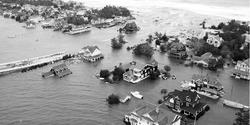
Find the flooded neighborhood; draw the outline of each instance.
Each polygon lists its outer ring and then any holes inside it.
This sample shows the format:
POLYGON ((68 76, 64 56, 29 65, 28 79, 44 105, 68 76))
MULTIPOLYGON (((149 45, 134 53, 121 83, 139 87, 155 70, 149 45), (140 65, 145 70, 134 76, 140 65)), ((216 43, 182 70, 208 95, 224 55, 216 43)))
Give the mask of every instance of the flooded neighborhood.
POLYGON ((0 27, 1 31, 0 40, 0 86, 0 125, 117 125, 249 125, 249 96, 250 64, 249 56, 250 36, 249 29, 250 19, 244 12, 240 16, 237 10, 230 15, 230 8, 237 7, 239 11, 249 8, 249 0, 240 0, 238 5, 235 1, 218 2, 180 1, 171 0, 167 2, 162 0, 152 1, 148 0, 108 1, 88 0, 65 1, 57 0, 0 0, 0 27), (192 6, 200 9, 200 13, 190 10, 192 6), (228 13, 219 13, 219 8, 223 10, 228 7, 228 13), (205 12, 203 7, 208 4, 205 8, 212 8, 205 12))

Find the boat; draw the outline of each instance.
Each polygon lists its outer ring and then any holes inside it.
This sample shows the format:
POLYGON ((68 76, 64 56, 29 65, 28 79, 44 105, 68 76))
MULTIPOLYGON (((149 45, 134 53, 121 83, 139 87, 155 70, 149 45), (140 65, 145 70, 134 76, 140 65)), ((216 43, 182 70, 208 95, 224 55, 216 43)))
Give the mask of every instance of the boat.
POLYGON ((228 100, 224 99, 222 103, 224 103, 222 104, 233 108, 242 109, 249 109, 249 106, 244 105, 237 102, 235 102, 228 100))
POLYGON ((132 95, 137 98, 139 99, 143 99, 143 95, 142 95, 137 91, 133 91, 135 92, 130 92, 131 94, 132 95))
POLYGON ((35 27, 35 25, 31 23, 27 24, 26 26, 23 26, 27 29, 34 29, 35 27))
POLYGON ((91 27, 89 26, 83 27, 85 26, 81 26, 79 27, 75 27, 71 28, 68 32, 64 32, 71 35, 73 35, 78 34, 91 31, 91 27))
POLYGON ((123 99, 120 99, 121 104, 122 103, 125 103, 131 99, 131 96, 127 96, 123 99))
MULTIPOLYGON (((181 86, 182 88, 197 92, 199 94, 207 97, 213 99, 218 99, 224 95, 224 92, 221 90, 219 91, 215 89, 213 89, 206 87, 198 85, 195 82, 191 81, 187 81, 183 80, 185 81, 181 81, 181 86)), ((207 84, 206 82, 203 84, 207 84)))

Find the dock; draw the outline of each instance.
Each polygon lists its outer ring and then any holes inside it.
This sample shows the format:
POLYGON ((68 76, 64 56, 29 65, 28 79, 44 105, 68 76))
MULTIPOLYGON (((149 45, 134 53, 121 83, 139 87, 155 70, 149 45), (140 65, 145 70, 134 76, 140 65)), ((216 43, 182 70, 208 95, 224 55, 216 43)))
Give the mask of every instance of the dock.
POLYGON ((16 72, 24 72, 44 66, 49 64, 52 63, 62 60, 67 54, 64 52, 60 52, 58 53, 53 54, 37 57, 28 59, 17 61, 6 63, 4 63, 0 64, 0 76, 16 72))

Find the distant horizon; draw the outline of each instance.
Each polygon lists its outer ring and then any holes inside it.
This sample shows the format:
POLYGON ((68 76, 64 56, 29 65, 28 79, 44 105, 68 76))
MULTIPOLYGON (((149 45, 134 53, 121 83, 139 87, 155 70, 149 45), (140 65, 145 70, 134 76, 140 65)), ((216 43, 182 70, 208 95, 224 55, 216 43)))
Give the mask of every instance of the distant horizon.
MULTIPOLYGON (((202 1, 196 0, 167 0, 169 1, 161 0, 154 0, 154 2, 151 2, 151 0, 125 0, 127 1, 121 0, 72 0, 74 1, 83 2, 86 6, 99 8, 108 5, 124 6, 129 8, 131 9, 142 10, 146 8, 152 8, 150 7, 159 8, 172 8, 185 10, 201 14, 208 15, 217 16, 226 18, 239 20, 244 21, 250 21, 250 15, 247 13, 250 12, 250 4, 249 0, 237 0, 239 1, 231 0, 221 0, 217 1, 211 0, 202 1)), ((73 1, 71 0, 62 0, 65 1, 73 1)))

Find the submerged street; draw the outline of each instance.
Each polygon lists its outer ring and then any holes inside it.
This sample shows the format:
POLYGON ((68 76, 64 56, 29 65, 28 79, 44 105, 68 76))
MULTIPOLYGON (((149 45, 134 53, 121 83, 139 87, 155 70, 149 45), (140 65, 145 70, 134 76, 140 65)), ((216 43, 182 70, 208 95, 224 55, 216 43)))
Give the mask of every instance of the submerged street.
MULTIPOLYGON (((0 63, 2 63, 45 55, 62 51, 73 52, 77 52, 83 47, 89 45, 97 45, 104 55, 104 59, 99 62, 93 63, 88 63, 82 62, 68 65, 73 74, 62 78, 52 78, 43 79, 41 74, 49 70, 58 63, 50 65, 24 73, 15 73, 0 77, 0 124, 25 125, 30 124, 35 125, 50 124, 77 125, 81 124, 92 125, 102 124, 107 125, 123 125, 122 121, 125 114, 146 102, 157 104, 157 101, 162 98, 160 92, 162 88, 167 89, 169 93, 175 89, 180 89, 181 81, 186 80, 191 80, 192 74, 198 74, 209 75, 217 77, 223 86, 226 93, 223 98, 239 102, 245 105, 249 105, 249 85, 247 81, 234 79, 230 77, 232 66, 216 73, 206 70, 202 70, 197 67, 185 67, 179 60, 168 58, 167 54, 162 54, 156 51, 152 58, 159 62, 160 69, 167 63, 171 68, 171 74, 175 75, 177 79, 159 80, 153 81, 149 80, 145 80, 137 84, 133 84, 123 81, 118 84, 107 84, 94 77, 101 69, 109 69, 120 63, 124 63, 135 60, 144 63, 147 59, 134 56, 131 51, 127 51, 126 47, 134 45, 138 43, 149 34, 153 34, 156 31, 172 33, 178 30, 177 25, 169 23, 174 20, 179 21, 183 16, 189 18, 193 17, 185 13, 178 18, 172 18, 171 14, 177 14, 181 12, 173 10, 164 16, 165 10, 155 9, 157 10, 141 13, 136 11, 136 22, 142 29, 136 33, 127 35, 124 38, 129 42, 120 50, 112 50, 110 40, 118 35, 117 30, 122 26, 117 26, 105 29, 94 29, 90 32, 73 36, 54 31, 47 29, 42 29, 39 25, 34 29, 26 29, 22 27, 24 24, 18 23, 13 20, 0 17, 0 27, 1 31, 0 38, 0 56, 1 54, 0 63), (106 101, 107 96, 113 93, 123 96, 128 95, 130 91, 138 91, 145 96, 143 100, 132 98, 130 103, 111 106, 108 105, 106 101), (164 22, 154 23, 155 13, 158 13, 160 18, 168 18, 169 22, 164 22)), ((222 106, 221 100, 216 101, 204 97, 204 101, 210 106, 210 110, 202 117, 197 121, 196 125, 228 125, 233 123, 237 110, 222 106)), ((195 23, 202 19, 192 21, 195 23)))

